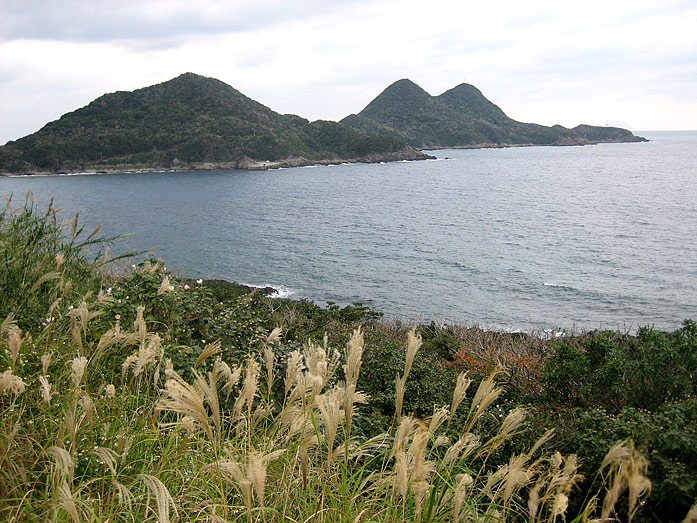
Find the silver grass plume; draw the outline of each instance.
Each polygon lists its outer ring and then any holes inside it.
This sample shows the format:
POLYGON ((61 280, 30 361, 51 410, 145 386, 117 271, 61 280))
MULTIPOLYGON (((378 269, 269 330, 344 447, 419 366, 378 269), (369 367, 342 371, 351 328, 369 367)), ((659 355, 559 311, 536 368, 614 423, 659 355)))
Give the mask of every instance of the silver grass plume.
POLYGON ((498 372, 493 372, 487 379, 481 382, 473 399, 471 404, 467 423, 465 428, 465 432, 469 432, 474 424, 488 407, 496 400, 503 390, 496 387, 494 381, 498 372))
POLYGON ((42 368, 42 372, 43 374, 47 374, 48 369, 51 363, 53 358, 53 354, 52 352, 48 352, 48 353, 43 354, 40 359, 41 360, 42 368))
POLYGON ((467 377, 467 372, 462 372, 457 376, 456 385, 453 393, 453 397, 450 410, 450 414, 448 424, 450 424, 455 413, 459 405, 460 405, 464 398, 467 390, 473 381, 467 377))
POLYGON ((302 372, 303 368, 302 360, 302 356, 299 351, 295 350, 289 354, 286 360, 286 375, 284 383, 284 393, 286 398, 294 385, 295 385, 298 374, 302 372))
POLYGON ((317 397, 317 403, 320 413, 322 424, 324 425, 328 451, 327 460, 328 464, 332 462, 334 450, 334 444, 338 430, 338 428, 342 414, 342 400, 344 393, 338 386, 329 391, 317 397))
POLYGON ((401 419, 403 402, 405 390, 406 382, 416 355, 422 343, 422 339, 420 335, 417 335, 414 329, 411 329, 408 333, 404 373, 395 379, 396 396, 395 401, 395 419, 401 419))
POLYGON ((38 379, 41 386, 42 396, 43 401, 49 404, 52 396, 51 386, 46 377, 42 375, 38 379))
POLYGON ((156 405, 157 410, 168 410, 189 418, 206 433, 210 441, 214 443, 214 434, 208 418, 208 413, 204 401, 204 396, 198 387, 189 384, 174 371, 169 371, 162 397, 159 399, 156 405))
POLYGON ((258 385, 258 381, 260 373, 260 365, 252 355, 249 355, 245 369, 245 374, 239 396, 234 405, 234 409, 238 415, 241 415, 242 411, 246 406, 248 414, 246 418, 250 418, 254 399, 257 393, 258 385))
POLYGON ((59 502, 59 507, 66 511, 70 516, 74 523, 79 523, 82 519, 78 511, 74 496, 67 481, 63 478, 57 489, 59 502))
POLYGON ((169 292, 174 290, 174 286, 170 284, 170 283, 169 279, 167 275, 165 275, 157 292, 158 295, 161 295, 165 293, 165 292, 169 292))
POLYGON ((454 493, 454 521, 457 523, 463 521, 465 515, 462 509, 466 498, 469 491, 469 487, 473 484, 474 480, 470 474, 458 474, 456 477, 456 483, 454 493))
POLYGON ((58 446, 51 446, 46 451, 47 454, 53 458, 55 472, 54 477, 62 477, 67 478, 67 481, 72 482, 72 480, 75 464, 73 458, 67 450, 58 446))
POLYGON ((137 478, 141 480, 146 486, 150 494, 151 494, 156 498, 158 521, 161 523, 169 523, 170 519, 169 515, 171 507, 177 517, 178 515, 176 506, 167 488, 157 477, 146 474, 138 474, 137 478))
POLYGON ((221 343, 220 339, 215 341, 205 346, 199 355, 193 367, 195 369, 206 359, 217 354, 221 351, 221 343))
POLYGON ((13 374, 10 369, 8 369, 1 374, 0 375, 0 393, 7 392, 14 394, 19 394, 23 392, 26 387, 26 383, 19 377, 13 374))
POLYGON ((353 333, 347 345, 347 361, 344 367, 346 382, 344 398, 344 405, 345 435, 346 441, 350 441, 352 421, 354 410, 354 404, 362 399, 365 403, 366 396, 360 397, 356 390, 362 359, 364 344, 363 335, 359 326, 353 333))
POLYGON ((75 357, 71 362, 71 376, 73 383, 74 388, 78 388, 82 382, 85 371, 88 361, 86 357, 75 357))
POLYGON ((635 448, 632 440, 623 440, 614 445, 608 452, 601 466, 601 471, 608 467, 612 481, 603 502, 601 513, 601 518, 606 519, 614 512, 615 505, 622 494, 629 488, 629 499, 628 520, 632 520, 636 510, 639 498, 650 492, 651 488, 651 483, 647 476, 648 462, 635 448))
POLYGON ((133 513, 133 504, 135 500, 135 497, 131 491, 124 485, 119 482, 114 480, 113 484, 118 496, 120 505, 123 506, 127 513, 133 513))
POLYGON ((118 454, 112 449, 105 447, 96 447, 89 452, 96 457, 102 464, 106 465, 112 474, 112 475, 116 476, 116 470, 118 454))
POLYGON ((17 360, 22 343, 22 335, 21 331, 17 326, 12 323, 8 328, 8 346, 10 353, 10 358, 13 366, 15 365, 17 360))
POLYGON ((428 429, 429 435, 434 435, 449 416, 449 412, 447 408, 443 407, 439 408, 434 407, 434 412, 429 421, 428 429))

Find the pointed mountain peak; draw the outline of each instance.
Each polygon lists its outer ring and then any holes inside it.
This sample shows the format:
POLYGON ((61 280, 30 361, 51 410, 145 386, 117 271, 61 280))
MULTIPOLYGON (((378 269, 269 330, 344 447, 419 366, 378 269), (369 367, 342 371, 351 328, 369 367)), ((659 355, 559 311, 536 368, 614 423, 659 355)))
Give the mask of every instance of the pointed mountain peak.
POLYGON ((395 82, 389 86, 358 114, 363 116, 388 115, 397 112, 402 112, 406 108, 410 111, 419 111, 426 107, 432 103, 433 97, 419 86, 410 80, 406 79, 402 79, 395 82))

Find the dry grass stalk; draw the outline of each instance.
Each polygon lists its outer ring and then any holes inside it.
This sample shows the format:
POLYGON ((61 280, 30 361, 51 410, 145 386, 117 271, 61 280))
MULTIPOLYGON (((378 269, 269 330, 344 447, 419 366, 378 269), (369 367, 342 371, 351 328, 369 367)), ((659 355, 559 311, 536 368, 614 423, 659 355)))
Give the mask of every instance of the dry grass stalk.
POLYGON ((20 329, 14 324, 10 324, 10 326, 6 328, 3 324, 3 329, 8 329, 8 346, 10 353, 10 359, 13 366, 15 365, 17 360, 22 343, 22 334, 20 329))
POLYGON ((116 394, 116 390, 114 385, 112 384, 107 384, 104 389, 104 393, 106 397, 110 398, 114 398, 116 394))
POLYGON ((193 367, 195 369, 206 359, 217 354, 221 351, 221 343, 220 339, 206 345, 201 352, 198 357, 193 367))
POLYGON ((401 377, 396 377, 395 382, 396 395, 395 402, 395 419, 401 419, 402 413, 403 402, 405 391, 405 385, 416 355, 422 343, 422 339, 421 336, 416 334, 415 329, 411 329, 408 333, 407 338, 407 343, 405 363, 405 370, 401 377))
POLYGON ((58 272, 54 271, 50 271, 39 278, 32 286, 29 290, 27 294, 32 294, 44 283, 51 280, 59 279, 62 275, 58 272))
POLYGON ((106 465, 112 474, 112 475, 116 476, 117 472, 116 471, 118 454, 112 449, 105 447, 98 446, 89 452, 99 459, 102 463, 106 465))
POLYGON ((317 397, 317 404, 325 431, 325 435, 327 440, 327 463, 332 463, 334 455, 334 445, 336 438, 340 421, 342 416, 342 399, 345 392, 338 386, 327 392, 317 397))
POLYGON ((80 523, 83 519, 81 518, 77 508, 73 494, 67 481, 63 480, 58 487, 57 491, 59 502, 59 507, 66 511, 70 516, 74 523, 80 523))
POLYGON ((609 518, 614 511, 618 499, 625 491, 629 490, 628 520, 631 521, 635 515, 638 508, 639 499, 651 491, 651 483, 646 474, 648 467, 648 462, 635 448, 632 440, 625 440, 618 443, 611 448, 603 462, 601 469, 609 466, 612 482, 603 501, 601 514, 602 519, 609 518))
POLYGON ((170 507, 174 512, 176 517, 178 517, 177 508, 167 488, 157 477, 146 474, 138 474, 137 477, 139 479, 147 486, 148 492, 154 496, 156 500, 158 521, 161 523, 169 523, 170 519, 169 515, 170 511, 170 507))
POLYGON ((169 292, 174 290, 174 286, 170 284, 170 283, 169 279, 167 275, 165 275, 157 292, 158 295, 161 295, 165 293, 165 292, 169 292))
POLYGON ((19 377, 13 374, 10 369, 8 369, 1 374, 0 375, 0 393, 7 392, 14 394, 19 394, 23 392, 26 387, 26 383, 19 377))
POLYGON ((80 386, 84 376, 85 371, 88 361, 86 357, 75 357, 71 362, 71 377, 73 381, 73 385, 76 390, 80 386))
POLYGON ((364 403, 368 400, 365 395, 357 392, 356 388, 361 365, 364 346, 364 342, 363 335, 359 326, 353 333, 347 345, 347 362, 344 367, 346 382, 344 401, 345 438, 347 442, 350 440, 352 423, 354 411, 354 405, 357 403, 364 403))
POLYGON ((282 331, 281 327, 275 327, 272 331, 267 337, 265 344, 268 345, 278 342, 281 338, 282 331))
POLYGON ((496 400, 503 390, 495 386, 495 379, 498 372, 493 372, 487 379, 481 382, 473 399, 471 404, 467 423, 465 428, 465 432, 469 432, 473 426, 486 409, 496 400))
POLYGON ((264 350, 265 364, 266 370, 266 381, 267 393, 270 395, 273 389, 274 375, 274 354, 272 349, 265 343, 264 350))
POLYGON ((502 498, 505 504, 508 504, 514 492, 529 483, 533 473, 527 466, 528 458, 526 454, 522 454, 511 457, 507 466, 508 470, 503 481, 503 485, 502 498))
POLYGON ((428 431, 431 436, 435 436, 435 435, 438 430, 449 416, 449 412, 447 408, 443 407, 437 409, 434 405, 434 412, 429 421, 428 427, 428 431))
POLYGON ((299 351, 291 351, 286 360, 286 375, 284 383, 284 393, 287 398, 291 390, 296 383, 297 376, 302 372, 303 367, 302 360, 303 358, 299 351))
POLYGON ((38 380, 41 386, 42 396, 43 401, 50 405, 50 401, 52 396, 51 386, 46 377, 42 375, 43 376, 39 376, 38 380))
POLYGON ((234 409, 239 417, 246 405, 247 411, 247 419, 251 418, 251 413, 254 399, 257 393, 258 387, 258 381, 260 373, 260 367, 258 363, 252 355, 249 355, 245 369, 245 374, 240 393, 238 398, 235 403, 234 409))
POLYGON ((456 382, 456 385, 453 393, 453 397, 450 410, 450 414, 448 424, 450 424, 455 413, 459 405, 460 405, 464 398, 467 390, 473 381, 467 377, 467 372, 463 372, 458 375, 456 382))
POLYGON ((63 478, 67 478, 67 481, 72 482, 75 465, 73 458, 67 450, 58 446, 50 446, 45 453, 52 457, 54 462, 54 473, 53 475, 54 479, 63 478))
POLYGON ((93 420, 95 412, 95 407, 90 395, 87 392, 83 393, 77 403, 84 409, 85 415, 90 424, 93 420))
POLYGON ((17 328, 16 323, 14 320, 14 314, 10 313, 0 324, 0 336, 1 336, 7 333, 9 334, 14 328, 17 328))
POLYGON ((361 365, 364 346, 364 341, 360 327, 354 331, 347 345, 347 353, 346 362, 344 368, 347 386, 353 385, 355 387, 357 383, 361 365))
POLYGON ((523 423, 527 415, 525 409, 519 407, 510 411, 501 424, 498 433, 484 444, 482 450, 477 454, 490 454, 512 436, 513 436, 523 423))
POLYGON ((417 353, 419 349, 422 345, 422 339, 421 335, 417 335, 415 329, 411 329, 407 335, 407 348, 406 353, 405 368, 403 376, 405 380, 406 380, 410 372, 414 360, 417 353))
POLYGON ((119 499, 119 503, 123 506, 127 513, 133 513, 133 504, 135 500, 135 496, 133 494, 126 486, 117 481, 113 481, 113 485, 116 490, 117 495, 119 499))
POLYGON ((218 396, 216 375, 210 371, 208 374, 208 381, 194 370, 193 372, 196 379, 194 386, 204 399, 208 403, 216 430, 216 433, 219 437, 222 433, 222 420, 218 396))
POLYGON ((401 419, 402 415, 403 400, 405 391, 405 386, 406 380, 404 376, 400 377, 399 376, 395 378, 395 419, 401 419))
MULTIPOLYGON (((255 494, 260 506, 264 506, 264 499, 267 470, 268 464, 279 457, 287 451, 284 449, 278 450, 265 454, 255 449, 251 449, 247 456, 246 463, 231 459, 219 460, 213 465, 222 472, 225 479, 230 480, 237 486, 242 496, 249 513, 251 513, 253 505, 253 493, 255 494)), ((210 466, 211 471, 213 466, 210 466)))
POLYGON ((168 376, 162 396, 158 401, 156 407, 159 410, 168 410, 190 418, 200 428, 206 433, 210 441, 214 442, 214 434, 208 418, 208 413, 204 403, 204 397, 199 388, 189 384, 178 375, 175 371, 170 371, 168 376))
POLYGON ((456 483, 453 496, 454 506, 453 514, 455 523, 462 522, 466 514, 463 511, 464 502, 469 492, 471 485, 475 482, 471 475, 467 474, 458 474, 456 477, 456 483))
POLYGON ((548 429, 533 445, 527 453, 530 458, 546 443, 553 437, 555 433, 555 429, 548 429))
POLYGON ((223 361, 219 357, 214 361, 212 373, 216 382, 224 381, 224 385, 222 387, 221 391, 227 391, 227 397, 228 397, 241 378, 242 369, 236 366, 232 369, 223 361))
POLYGON ((43 374, 47 374, 48 369, 51 363, 53 358, 53 354, 52 352, 48 352, 48 353, 42 355, 40 359, 42 366, 42 372, 43 374))

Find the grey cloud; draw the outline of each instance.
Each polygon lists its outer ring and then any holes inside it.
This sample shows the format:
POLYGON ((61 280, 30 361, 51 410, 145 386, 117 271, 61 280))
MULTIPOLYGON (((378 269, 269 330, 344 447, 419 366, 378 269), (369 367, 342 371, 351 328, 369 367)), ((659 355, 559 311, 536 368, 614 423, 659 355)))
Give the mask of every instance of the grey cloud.
POLYGON ((135 2, 119 0, 107 0, 96 2, 81 0, 68 0, 57 2, 50 0, 3 0, 0 4, 0 39, 7 41, 21 38, 80 42, 129 41, 147 41, 162 40, 164 46, 177 44, 185 37, 195 35, 218 34, 256 30, 293 19, 305 18, 321 11, 326 12, 337 8, 336 4, 323 3, 316 0, 308 0, 288 2, 274 1, 252 3, 224 2, 210 2, 205 4, 172 2, 135 2), (214 5, 217 9, 206 9, 214 5), (162 9, 152 9, 158 6, 162 9))

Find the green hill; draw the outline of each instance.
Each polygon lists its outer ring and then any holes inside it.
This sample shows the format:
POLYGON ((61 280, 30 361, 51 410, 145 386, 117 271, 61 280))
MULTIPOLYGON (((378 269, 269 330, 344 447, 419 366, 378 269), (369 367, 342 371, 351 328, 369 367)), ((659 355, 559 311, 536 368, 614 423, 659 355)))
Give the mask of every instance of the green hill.
POLYGON ((367 135, 342 124, 326 121, 311 122, 295 115, 282 115, 251 99, 219 80, 186 73, 167 82, 129 92, 117 92, 103 95, 88 105, 47 124, 39 131, 0 147, 0 173, 65 172, 122 169, 216 168, 221 167, 253 168, 347 161, 373 161, 427 158, 395 137, 367 135))
POLYGON ((370 133, 386 133, 404 139, 407 143, 420 148, 494 146, 517 145, 577 145, 604 142, 625 142, 646 141, 627 130, 614 127, 599 127, 583 125, 570 129, 557 125, 552 127, 515 121, 507 116, 500 108, 491 102, 474 86, 462 83, 438 96, 432 96, 410 80, 402 79, 392 84, 359 113, 344 118, 341 122, 363 132, 370 133))

